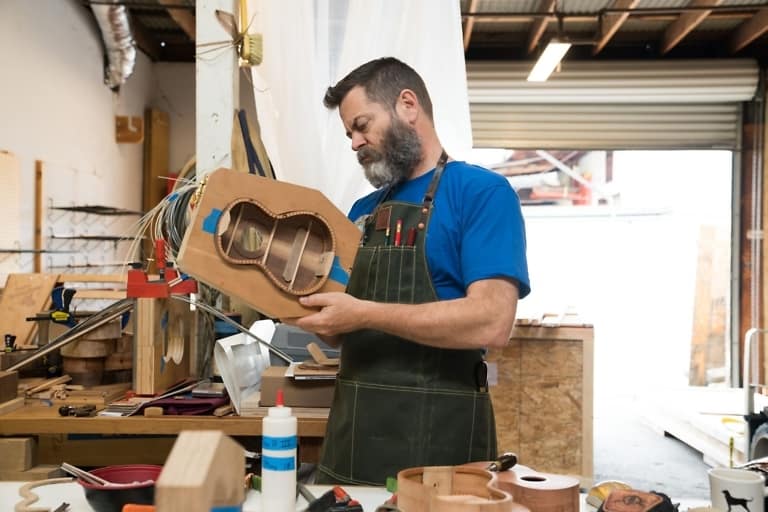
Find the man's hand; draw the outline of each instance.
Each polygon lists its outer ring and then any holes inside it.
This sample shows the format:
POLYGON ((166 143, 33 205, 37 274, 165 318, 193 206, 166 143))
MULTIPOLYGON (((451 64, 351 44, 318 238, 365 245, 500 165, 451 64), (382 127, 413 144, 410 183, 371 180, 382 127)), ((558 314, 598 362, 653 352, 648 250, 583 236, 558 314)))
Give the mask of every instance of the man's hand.
POLYGON ((362 328, 365 315, 363 314, 365 302, 348 294, 340 292, 332 292, 328 293, 320 293, 299 298, 300 302, 303 306, 322 309, 318 312, 302 317, 294 323, 298 327, 321 336, 330 337, 349 332, 362 328))

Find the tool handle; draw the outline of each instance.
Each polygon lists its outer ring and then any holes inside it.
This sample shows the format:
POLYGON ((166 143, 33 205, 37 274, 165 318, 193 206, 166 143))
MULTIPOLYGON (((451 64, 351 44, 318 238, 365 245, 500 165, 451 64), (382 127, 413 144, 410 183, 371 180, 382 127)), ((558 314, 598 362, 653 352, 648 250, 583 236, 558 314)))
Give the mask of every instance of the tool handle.
POLYGON ((517 457, 515 453, 509 452, 505 452, 498 457, 496 461, 490 463, 487 469, 494 472, 500 472, 508 470, 517 464, 517 457))

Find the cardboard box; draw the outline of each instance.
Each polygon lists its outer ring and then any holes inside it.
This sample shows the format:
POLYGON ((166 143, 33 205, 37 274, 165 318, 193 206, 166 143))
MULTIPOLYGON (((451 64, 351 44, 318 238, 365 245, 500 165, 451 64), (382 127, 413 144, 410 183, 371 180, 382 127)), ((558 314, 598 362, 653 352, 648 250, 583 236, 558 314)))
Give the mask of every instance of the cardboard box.
POLYGON ((283 392, 285 405, 293 407, 317 407, 326 408, 331 406, 333 398, 335 379, 307 380, 297 380, 284 376, 288 367, 284 366, 271 366, 262 372, 260 405, 264 407, 275 405, 275 400, 278 389, 282 388, 283 392))

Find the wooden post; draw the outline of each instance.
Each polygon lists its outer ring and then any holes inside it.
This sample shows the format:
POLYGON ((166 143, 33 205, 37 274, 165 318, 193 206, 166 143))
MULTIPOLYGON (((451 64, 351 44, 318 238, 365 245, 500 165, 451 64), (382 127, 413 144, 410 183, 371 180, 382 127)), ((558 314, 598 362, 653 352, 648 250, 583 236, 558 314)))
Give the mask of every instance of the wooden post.
POLYGON ((211 44, 232 40, 232 35, 228 33, 217 19, 216 10, 232 14, 236 21, 238 12, 238 2, 234 0, 199 0, 196 4, 196 31, 198 52, 207 51, 196 59, 196 175, 198 180, 207 173, 220 167, 232 168, 231 141, 233 115, 239 95, 238 54, 234 46, 219 45, 211 44))
POLYGON ((34 250, 35 248, 33 272, 38 273, 42 273, 42 255, 40 251, 43 251, 42 234, 43 200, 42 194, 43 164, 42 160, 35 160, 35 190, 34 237, 34 250))

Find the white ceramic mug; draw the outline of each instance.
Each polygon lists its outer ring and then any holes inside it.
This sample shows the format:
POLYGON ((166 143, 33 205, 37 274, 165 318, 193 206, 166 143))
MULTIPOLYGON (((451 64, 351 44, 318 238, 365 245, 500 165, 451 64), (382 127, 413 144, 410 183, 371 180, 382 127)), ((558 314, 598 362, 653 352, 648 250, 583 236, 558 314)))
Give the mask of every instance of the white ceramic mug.
POLYGON ((768 493, 764 478, 761 474, 750 470, 733 468, 714 468, 709 470, 710 496, 713 507, 723 512, 765 512, 764 501, 768 493))

